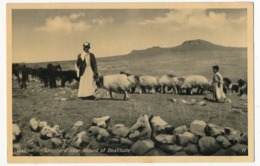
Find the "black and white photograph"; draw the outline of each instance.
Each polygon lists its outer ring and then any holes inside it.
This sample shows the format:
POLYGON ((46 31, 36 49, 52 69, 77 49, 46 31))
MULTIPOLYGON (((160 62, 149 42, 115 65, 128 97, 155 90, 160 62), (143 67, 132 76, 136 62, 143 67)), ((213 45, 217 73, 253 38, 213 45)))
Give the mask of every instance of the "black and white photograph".
POLYGON ((168 3, 92 4, 85 3, 81 4, 7 4, 7 21, 8 121, 8 157, 10 162, 61 162, 78 159, 82 162, 113 161, 142 162, 213 161, 252 161, 254 156, 253 105, 253 3, 168 3))

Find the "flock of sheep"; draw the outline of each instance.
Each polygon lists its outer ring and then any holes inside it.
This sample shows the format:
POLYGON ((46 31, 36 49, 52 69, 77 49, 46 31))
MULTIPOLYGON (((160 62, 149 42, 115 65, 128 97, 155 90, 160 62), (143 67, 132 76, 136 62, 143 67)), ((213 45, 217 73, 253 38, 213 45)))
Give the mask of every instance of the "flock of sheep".
MULTIPOLYGON (((96 79, 96 83, 99 88, 107 90, 109 93, 111 98, 113 99, 113 92, 118 93, 124 93, 124 100, 129 99, 128 93, 133 93, 138 92, 139 94, 146 93, 170 93, 181 94, 185 93, 188 94, 192 94, 195 87, 197 90, 197 94, 202 94, 205 92, 213 92, 212 83, 205 76, 199 75, 191 75, 183 77, 178 77, 174 75, 163 75, 159 76, 143 75, 135 75, 125 71, 121 71, 120 73, 116 74, 98 75, 96 79)), ((232 92, 241 93, 239 94, 247 93, 247 85, 246 81, 242 80, 238 80, 237 84, 232 84, 229 78, 223 78, 223 89, 225 93, 232 92)), ((56 82, 55 86, 56 88, 56 84, 63 87, 66 85, 73 87, 77 87, 79 79, 77 77, 76 71, 71 70, 70 73, 65 73, 68 71, 62 71, 65 79, 61 83, 59 77, 55 78, 56 82)), ((33 77, 32 74, 28 74, 29 80, 33 81, 37 80, 36 76, 33 77)), ((44 81, 39 74, 38 76, 42 83, 44 81)), ((43 83, 46 84, 46 81, 43 83)), ((43 87, 47 87, 46 85, 43 87)))
MULTIPOLYGON (((112 92, 119 93, 124 93, 124 99, 129 99, 128 93, 134 93, 138 88, 139 94, 144 93, 171 93, 180 94, 184 92, 188 94, 193 94, 192 88, 197 88, 197 94, 201 94, 206 91, 212 91, 211 82, 205 77, 201 75, 192 75, 184 77, 178 77, 173 75, 151 76, 140 76, 134 75, 124 72, 120 72, 120 74, 100 75, 96 81, 98 87, 106 90, 110 93, 110 97, 113 99, 112 92)), ((232 86, 231 81, 229 84, 224 78, 224 87, 227 91, 231 91, 232 86)))

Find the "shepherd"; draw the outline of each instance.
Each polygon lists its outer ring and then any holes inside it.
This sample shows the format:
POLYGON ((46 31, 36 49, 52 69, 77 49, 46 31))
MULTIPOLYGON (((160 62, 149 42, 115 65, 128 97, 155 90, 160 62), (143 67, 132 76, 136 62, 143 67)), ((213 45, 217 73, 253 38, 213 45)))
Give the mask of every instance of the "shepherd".
POLYGON ((80 79, 78 93, 78 97, 82 98, 83 99, 88 99, 92 100, 95 99, 95 94, 97 89, 96 82, 97 81, 95 81, 98 76, 98 72, 96 60, 95 56, 93 53, 89 52, 90 47, 90 43, 89 42, 85 42, 84 44, 83 42, 83 52, 78 55, 76 64, 75 65, 77 73, 77 77, 81 78, 80 79))
POLYGON ((224 99, 224 103, 226 98, 224 93, 223 90, 223 78, 221 74, 219 72, 219 66, 215 65, 216 66, 212 66, 214 75, 213 78, 212 87, 213 85, 213 98, 216 102, 220 102, 218 101, 222 98, 224 99))

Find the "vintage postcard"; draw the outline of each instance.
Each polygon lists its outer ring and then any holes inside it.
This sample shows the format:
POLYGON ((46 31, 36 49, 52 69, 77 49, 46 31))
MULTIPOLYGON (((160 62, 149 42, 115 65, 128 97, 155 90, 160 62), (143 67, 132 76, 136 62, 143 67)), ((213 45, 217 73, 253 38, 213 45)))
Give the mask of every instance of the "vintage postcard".
POLYGON ((100 162, 254 162, 254 139, 253 36, 253 3, 99 3, 55 4, 50 3, 40 4, 14 4, 7 4, 7 46, 8 138, 8 163, 30 163, 71 162, 75 163, 100 162))

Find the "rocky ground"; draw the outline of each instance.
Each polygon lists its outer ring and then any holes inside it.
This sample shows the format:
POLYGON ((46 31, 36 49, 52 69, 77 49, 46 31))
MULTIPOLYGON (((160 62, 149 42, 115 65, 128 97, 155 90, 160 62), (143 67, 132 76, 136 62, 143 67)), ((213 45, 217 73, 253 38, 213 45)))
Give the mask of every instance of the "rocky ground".
POLYGON ((122 100, 123 94, 115 94, 116 100, 109 99, 105 91, 99 90, 97 96, 98 100, 82 100, 77 97, 77 89, 69 87, 56 89, 42 88, 40 83, 30 82, 28 89, 24 90, 19 89, 18 83, 14 80, 12 90, 13 108, 12 113, 13 123, 17 124, 21 133, 15 131, 14 142, 14 155, 81 155, 193 155, 247 155, 247 100, 245 96, 242 98, 236 94, 227 95, 232 103, 215 103, 203 99, 206 97, 211 99, 211 93, 205 96, 197 95, 151 94, 134 94, 130 95, 130 99, 126 101, 122 100), (147 132, 146 127, 140 127, 134 130, 130 129, 140 117, 140 115, 147 115, 148 119, 154 116, 158 116, 168 125, 157 122, 163 128, 155 133, 154 126, 149 122, 153 136, 143 136, 142 133, 147 132), (109 116, 109 120, 98 123, 94 122, 94 118, 106 117, 109 116), (36 130, 32 129, 32 118, 35 118, 35 122, 36 130), (39 123, 44 121, 48 123, 39 123), (58 128, 54 127, 58 124, 58 128))

